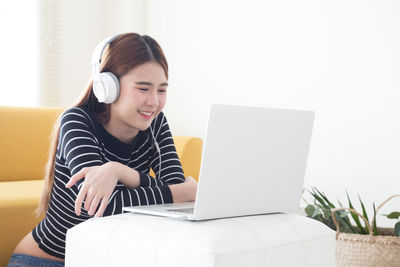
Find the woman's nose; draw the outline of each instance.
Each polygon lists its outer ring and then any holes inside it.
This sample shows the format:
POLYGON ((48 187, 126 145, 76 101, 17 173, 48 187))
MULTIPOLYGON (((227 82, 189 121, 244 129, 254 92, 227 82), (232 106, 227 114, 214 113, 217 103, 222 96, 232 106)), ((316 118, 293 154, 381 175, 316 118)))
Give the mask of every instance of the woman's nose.
POLYGON ((153 93, 148 94, 147 103, 148 105, 153 106, 158 106, 159 104, 159 102, 158 95, 159 94, 151 92, 153 93))

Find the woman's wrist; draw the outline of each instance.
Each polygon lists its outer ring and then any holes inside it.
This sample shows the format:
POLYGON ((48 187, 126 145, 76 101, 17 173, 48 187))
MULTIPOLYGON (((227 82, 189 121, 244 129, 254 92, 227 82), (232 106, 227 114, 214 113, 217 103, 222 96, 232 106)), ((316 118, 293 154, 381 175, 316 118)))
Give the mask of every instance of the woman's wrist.
POLYGON ((189 177, 187 177, 184 183, 169 185, 174 203, 184 202, 195 201, 197 188, 197 183, 193 178, 189 177))
POLYGON ((169 185, 170 190, 172 195, 173 203, 186 202, 186 192, 185 188, 184 183, 180 184, 177 184, 169 185))
POLYGON ((129 188, 136 188, 140 186, 140 176, 138 172, 134 169, 122 164, 118 162, 110 162, 108 163, 112 164, 113 168, 115 168, 117 177, 118 177, 118 181, 122 183, 129 188))

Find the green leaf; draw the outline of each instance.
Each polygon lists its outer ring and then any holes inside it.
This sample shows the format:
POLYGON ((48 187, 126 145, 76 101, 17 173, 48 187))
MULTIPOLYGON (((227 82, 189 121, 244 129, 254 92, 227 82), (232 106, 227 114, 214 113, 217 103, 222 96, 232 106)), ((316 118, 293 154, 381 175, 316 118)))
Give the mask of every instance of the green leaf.
POLYGON ((378 234, 377 226, 376 221, 376 210, 375 203, 373 203, 373 207, 374 217, 373 215, 374 222, 372 228, 373 226, 373 234, 377 236, 378 234))
POLYGON ((343 221, 346 225, 351 231, 353 233, 359 234, 357 233, 359 233, 354 227, 350 221, 351 220, 347 217, 345 217, 344 216, 343 221))
POLYGON ((347 211, 337 211, 335 214, 335 216, 340 226, 340 232, 355 233, 357 234, 358 232, 353 226, 350 222, 349 218, 346 216, 350 213, 347 211))
POLYGON ((391 212, 391 213, 387 215, 388 214, 385 214, 383 215, 390 219, 399 219, 400 215, 400 212, 391 212))
POLYGON ((316 187, 313 187, 312 189, 312 193, 313 195, 318 201, 319 202, 324 206, 328 208, 330 208, 328 203, 325 200, 323 196, 322 197, 319 191, 316 187))
POLYGON ((344 211, 338 211, 339 216, 342 218, 343 218, 347 217, 350 212, 346 210, 342 210, 344 211))
POLYGON ((322 213, 326 219, 329 219, 327 220, 331 219, 331 213, 332 213, 331 209, 323 208, 321 208, 322 213))
POLYGON ((325 203, 325 202, 314 190, 314 188, 312 192, 309 193, 315 198, 315 200, 319 203, 324 207, 327 208, 329 208, 329 205, 325 203))
MULTIPOLYGON (((350 212, 350 213, 358 228, 361 234, 366 234, 366 232, 360 221, 360 219, 358 215, 352 212, 350 212)), ((355 210, 354 206, 352 204, 349 196, 347 190, 346 193, 349 205, 350 208, 355 210)))
MULTIPOLYGON (((368 222, 369 220, 369 219, 364 205, 359 195, 358 195, 361 206, 362 207, 363 215, 367 220, 368 222)), ((369 231, 368 232, 369 234, 369 231)))
MULTIPOLYGON (((316 216, 321 217, 322 217, 320 210, 318 209, 319 208, 315 209, 313 214, 312 215, 313 218, 318 217, 316 216)), ((321 220, 320 218, 319 220, 321 220)))
POLYGON ((313 214, 316 208, 312 205, 310 204, 308 204, 305 208, 305 212, 307 215, 307 217, 312 217, 313 214))
POLYGON ((397 222, 395 225, 394 229, 395 233, 395 235, 400 237, 400 222, 397 222))
POLYGON ((321 192, 315 187, 316 192, 318 193, 321 198, 323 198, 330 208, 332 208, 332 209, 336 207, 328 200, 328 199, 325 194, 321 192))

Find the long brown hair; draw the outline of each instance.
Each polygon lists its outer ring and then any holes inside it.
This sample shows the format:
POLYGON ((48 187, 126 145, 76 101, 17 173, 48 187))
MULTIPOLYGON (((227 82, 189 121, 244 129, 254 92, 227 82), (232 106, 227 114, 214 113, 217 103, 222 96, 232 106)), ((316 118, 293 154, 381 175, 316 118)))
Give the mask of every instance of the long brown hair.
MULTIPOLYGON (((146 35, 141 35, 134 33, 122 34, 108 45, 104 53, 101 64, 100 71, 105 72, 112 72, 119 78, 134 68, 149 61, 153 61, 159 63, 163 68, 168 80, 168 63, 160 46, 154 39, 146 35)), ((40 202, 36 212, 38 216, 43 214, 47 211, 50 201, 55 172, 55 160, 60 131, 61 114, 53 126, 48 159, 45 169, 44 185, 42 190, 40 202)), ((110 104, 99 103, 92 90, 93 84, 92 79, 83 91, 81 95, 72 106, 77 107, 87 106, 93 113, 97 121, 102 124, 107 123, 110 117, 110 104)))

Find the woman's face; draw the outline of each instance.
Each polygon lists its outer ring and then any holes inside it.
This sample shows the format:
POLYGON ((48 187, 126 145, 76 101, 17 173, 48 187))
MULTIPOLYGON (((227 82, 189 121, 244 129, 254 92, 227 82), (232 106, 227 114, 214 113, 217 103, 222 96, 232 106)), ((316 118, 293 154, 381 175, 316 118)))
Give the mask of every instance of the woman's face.
POLYGON ((111 104, 111 116, 109 124, 118 129, 113 129, 114 135, 116 131, 122 136, 121 141, 129 142, 133 133, 132 139, 137 135, 138 131, 144 131, 149 127, 154 118, 161 112, 165 105, 167 96, 167 89, 168 85, 166 76, 164 70, 158 62, 147 62, 131 70, 120 78, 120 95, 116 102, 111 104))

